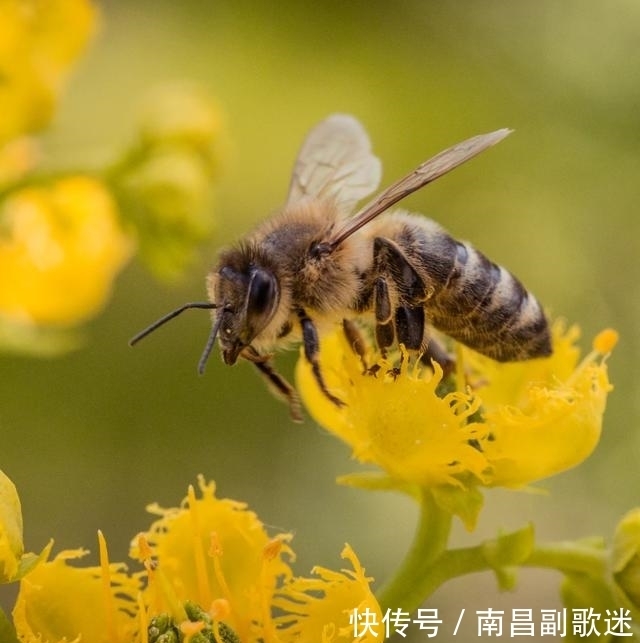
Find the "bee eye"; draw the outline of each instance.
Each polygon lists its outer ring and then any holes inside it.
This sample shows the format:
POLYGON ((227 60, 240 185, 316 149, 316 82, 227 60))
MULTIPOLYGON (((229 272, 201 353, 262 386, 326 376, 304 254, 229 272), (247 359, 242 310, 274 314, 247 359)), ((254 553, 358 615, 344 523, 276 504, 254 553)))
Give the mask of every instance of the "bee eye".
POLYGON ((278 290, 275 278, 271 273, 261 269, 256 269, 252 276, 249 288, 247 302, 247 314, 258 315, 268 314, 277 302, 277 294, 278 290))
POLYGON ((268 324, 276 310, 279 298, 279 290, 277 280, 273 274, 257 267, 252 273, 246 300, 246 315, 247 323, 250 329, 250 334, 254 337, 268 324))

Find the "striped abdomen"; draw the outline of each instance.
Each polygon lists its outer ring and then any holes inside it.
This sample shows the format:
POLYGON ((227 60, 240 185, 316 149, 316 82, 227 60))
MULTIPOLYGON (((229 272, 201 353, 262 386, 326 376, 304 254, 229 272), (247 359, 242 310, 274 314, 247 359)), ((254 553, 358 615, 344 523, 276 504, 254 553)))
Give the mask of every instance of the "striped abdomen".
POLYGON ((548 322, 537 299, 508 271, 492 262, 468 243, 457 241, 431 220, 422 219, 419 226, 405 226, 404 234, 396 238, 432 292, 425 305, 428 320, 434 327, 471 348, 498 361, 514 361, 547 356, 552 352, 548 322))
POLYGON ((499 361, 514 361, 551 355, 551 340, 547 320, 538 301, 508 270, 494 263, 468 243, 457 241, 441 230, 439 234, 428 243, 429 249, 420 263, 434 289, 426 305, 428 319, 434 327, 479 352, 499 361))

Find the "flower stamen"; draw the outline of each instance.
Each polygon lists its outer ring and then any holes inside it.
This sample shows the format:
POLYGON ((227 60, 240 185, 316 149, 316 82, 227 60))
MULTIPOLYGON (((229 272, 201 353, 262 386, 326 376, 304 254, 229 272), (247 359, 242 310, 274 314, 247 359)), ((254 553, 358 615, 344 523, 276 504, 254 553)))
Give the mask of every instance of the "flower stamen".
POLYGON ((106 540, 102 532, 98 529, 99 556, 101 572, 103 601, 106 621, 106 627, 110 641, 118 641, 115 614, 116 612, 112 590, 110 567, 106 540))
POLYGON ((616 345, 619 339, 619 335, 618 332, 611 328, 607 328, 597 334, 593 341, 593 350, 603 355, 608 355, 616 345))
POLYGON ((189 514, 191 518, 193 541, 193 554, 198 588, 200 599, 202 604, 210 604, 213 598, 206 568, 206 558, 205 553, 200 535, 200 523, 197 506, 197 502, 193 485, 189 485, 188 492, 188 502, 189 514))
MULTIPOLYGON (((230 603, 232 594, 227 583, 223 569, 222 570, 221 558, 223 554, 223 550, 218 533, 216 532, 211 532, 210 539, 210 545, 208 553, 213 560, 214 572, 216 580, 220 587, 226 601, 230 603)), ((211 603, 214 604, 216 600, 211 603)))
POLYGON ((139 592, 136 601, 138 609, 139 633, 139 643, 148 643, 148 634, 149 620, 147 611, 146 607, 144 603, 143 597, 141 592, 139 592))

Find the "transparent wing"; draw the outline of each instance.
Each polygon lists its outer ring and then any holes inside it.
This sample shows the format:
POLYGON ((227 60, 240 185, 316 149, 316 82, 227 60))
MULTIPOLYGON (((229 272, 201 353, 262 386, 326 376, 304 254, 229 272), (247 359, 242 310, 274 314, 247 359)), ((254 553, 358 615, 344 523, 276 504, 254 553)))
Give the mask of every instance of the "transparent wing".
POLYGON ((504 128, 487 134, 475 136, 447 149, 421 164, 412 173, 396 182, 385 190, 341 226, 328 242, 329 248, 334 249, 348 237, 397 202, 460 165, 506 137, 512 130, 504 128))
POLYGON ((379 159, 372 154, 370 141, 362 125, 351 115, 335 114, 322 121, 312 129, 303 143, 294 166, 287 202, 292 203, 306 197, 333 199, 343 213, 352 212, 357 202, 373 193, 379 186, 381 174, 381 165, 379 159))

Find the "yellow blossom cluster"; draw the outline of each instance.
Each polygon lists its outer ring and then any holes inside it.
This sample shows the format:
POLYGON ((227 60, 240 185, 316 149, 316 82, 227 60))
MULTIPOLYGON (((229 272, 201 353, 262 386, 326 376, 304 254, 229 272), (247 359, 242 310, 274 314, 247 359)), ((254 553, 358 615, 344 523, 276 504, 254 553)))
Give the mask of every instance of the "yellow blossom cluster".
POLYGON ((0 120, 0 150, 6 142, 28 133, 36 131, 47 125, 53 114, 56 101, 68 75, 70 68, 84 49, 95 29, 96 19, 96 8, 86 0, 49 0, 43 3, 36 0, 1 0, 0 7, 2 18, 0 22, 0 101, 3 116, 0 120))
POLYGON ((112 643, 150 643, 161 629, 175 631, 183 640, 212 624, 218 641, 235 640, 270 643, 368 641, 367 637, 355 639, 348 616, 356 610, 367 610, 381 619, 380 608, 370 589, 371 578, 367 577, 354 552, 347 545, 342 554, 351 567, 338 572, 322 568, 313 569, 313 578, 295 577, 289 563, 294 559, 290 534, 268 534, 264 525, 244 503, 216 497, 214 485, 199 478, 200 497, 192 486, 180 507, 162 509, 153 504, 148 509, 159 517, 147 531, 133 538, 130 556, 142 564, 143 570, 131 574, 123 563, 110 563, 105 538, 99 533, 100 565, 83 567, 76 564, 86 550, 65 550, 49 561, 50 544, 21 577, 11 573, 19 567, 22 554, 22 530, 11 526, 19 519, 19 502, 10 481, 0 485, 0 569, 10 570, 0 581, 22 579, 12 619, 20 642, 54 643, 103 640, 112 643))
POLYGON ((0 103, 3 107, 0 122, 0 348, 35 353, 63 351, 75 343, 69 331, 99 312, 107 301, 116 277, 136 251, 157 274, 172 275, 184 267, 195 246, 210 232, 211 222, 208 211, 211 181, 217 170, 217 144, 220 127, 219 110, 200 89, 186 85, 172 85, 155 90, 142 107, 137 136, 113 163, 103 169, 67 174, 48 171, 41 158, 36 134, 50 123, 58 97, 73 66, 96 30, 98 8, 89 0, 0 0, 0 103))

